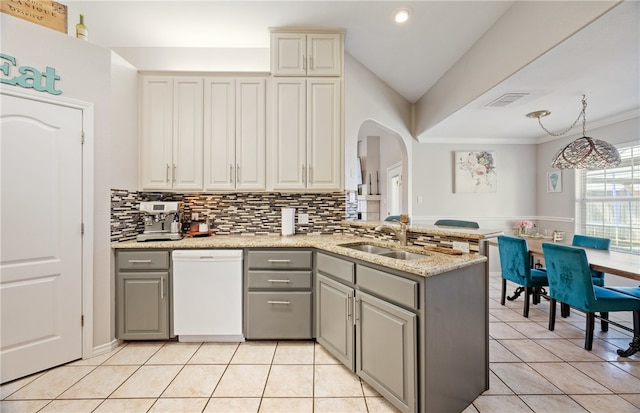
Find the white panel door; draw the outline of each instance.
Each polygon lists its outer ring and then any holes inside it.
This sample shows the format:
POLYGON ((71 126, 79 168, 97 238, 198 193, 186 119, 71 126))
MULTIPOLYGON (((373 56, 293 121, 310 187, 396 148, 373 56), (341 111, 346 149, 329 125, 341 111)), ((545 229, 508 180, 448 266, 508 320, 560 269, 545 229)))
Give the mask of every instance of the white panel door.
POLYGON ((265 190, 265 184, 265 82, 264 78, 237 79, 236 95, 236 189, 245 190, 265 190))
POLYGON ((0 291, 1 319, 0 349, 1 381, 5 382, 82 357, 81 296, 82 260, 82 147, 81 143, 82 117, 81 110, 6 95, 2 95, 1 136, 1 208, 0 291))
POLYGON ((236 134, 235 129, 235 80, 231 78, 205 78, 204 87, 204 190, 231 190, 235 189, 236 158, 235 149, 236 134))
POLYGON ((274 149, 273 163, 274 189, 306 189, 306 125, 307 121, 306 108, 306 80, 298 78, 275 78, 274 83, 274 149))
POLYGON ((307 126, 307 188, 317 190, 341 190, 343 179, 342 172, 343 159, 342 155, 341 82, 337 79, 327 79, 315 78, 307 80, 307 111, 308 115, 307 126))

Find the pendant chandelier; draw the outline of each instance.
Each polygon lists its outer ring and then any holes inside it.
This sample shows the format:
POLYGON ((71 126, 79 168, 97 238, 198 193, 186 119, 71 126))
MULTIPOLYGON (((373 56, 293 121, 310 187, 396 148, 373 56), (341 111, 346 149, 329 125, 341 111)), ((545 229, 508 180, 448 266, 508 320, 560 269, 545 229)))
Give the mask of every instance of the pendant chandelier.
POLYGON ((601 169, 614 167, 620 165, 621 159, 618 150, 612 145, 604 141, 586 136, 586 110, 587 104, 585 94, 582 97, 582 109, 576 120, 570 127, 563 131, 558 133, 551 132, 542 125, 541 118, 549 115, 551 112, 547 110, 536 111, 527 114, 526 116, 532 118, 537 118, 540 125, 545 132, 552 136, 560 136, 565 134, 571 130, 578 122, 582 117, 582 137, 575 140, 557 152, 554 157, 551 165, 556 168, 563 169, 601 169))

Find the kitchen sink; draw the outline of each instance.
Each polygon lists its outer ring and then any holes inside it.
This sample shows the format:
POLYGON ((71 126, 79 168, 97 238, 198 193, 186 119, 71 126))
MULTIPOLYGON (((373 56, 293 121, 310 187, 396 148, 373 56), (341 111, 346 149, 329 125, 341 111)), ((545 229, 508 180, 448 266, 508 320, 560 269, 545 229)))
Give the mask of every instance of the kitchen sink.
POLYGON ((379 254, 383 253, 394 252, 393 249, 371 244, 358 244, 354 245, 340 245, 346 248, 369 253, 374 254, 379 254))
POLYGON ((425 255, 416 253, 409 252, 392 248, 385 247, 373 244, 347 244, 340 246, 347 248, 377 255, 401 260, 409 260, 416 259, 425 258, 425 255))
POLYGON ((388 257, 401 260, 411 260, 416 259, 425 258, 425 255, 405 251, 397 250, 390 250, 392 251, 379 253, 377 255, 388 257))

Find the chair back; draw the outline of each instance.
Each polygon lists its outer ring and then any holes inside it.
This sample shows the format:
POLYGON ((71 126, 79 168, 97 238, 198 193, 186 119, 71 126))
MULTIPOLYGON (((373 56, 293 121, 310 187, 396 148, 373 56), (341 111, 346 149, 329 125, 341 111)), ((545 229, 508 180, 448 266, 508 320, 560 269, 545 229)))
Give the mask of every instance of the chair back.
POLYGON ((400 216, 398 215, 388 215, 384 220, 384 221, 391 222, 400 222, 400 216))
POLYGON ((500 261, 501 265, 502 277, 518 284, 526 286, 530 284, 531 272, 528 249, 526 239, 502 235, 497 237, 498 239, 500 261))
POLYGON ((610 243, 610 239, 606 238, 596 237, 577 234, 573 236, 572 245, 577 246, 596 249, 605 250, 609 250, 610 243))
POLYGON ((596 301, 593 284, 592 284, 590 267, 584 250, 580 248, 550 243, 543 243, 542 245, 549 284, 549 295, 556 300, 584 311, 591 311, 596 301))
POLYGON ((438 220, 433 224, 435 225, 446 226, 463 227, 472 228, 478 229, 479 227, 478 223, 470 221, 458 220, 444 219, 440 219, 442 220, 438 220))

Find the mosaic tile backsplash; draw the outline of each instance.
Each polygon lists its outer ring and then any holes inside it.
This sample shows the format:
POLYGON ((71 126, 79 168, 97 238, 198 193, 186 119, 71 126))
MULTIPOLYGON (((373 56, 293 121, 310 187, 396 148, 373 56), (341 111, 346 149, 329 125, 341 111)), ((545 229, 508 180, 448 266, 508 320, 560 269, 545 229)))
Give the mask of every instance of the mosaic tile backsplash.
POLYGON ((111 194, 111 242, 131 240, 144 230, 142 222, 138 215, 138 205, 141 200, 182 201, 182 222, 190 222, 193 213, 197 213, 199 221, 209 220, 213 225, 213 235, 232 235, 253 234, 258 235, 281 234, 281 208, 296 208, 296 214, 305 213, 309 215, 309 224, 300 225, 296 222, 296 234, 317 233, 336 233, 344 230, 340 223, 354 214, 355 209, 349 201, 349 194, 345 192, 325 193, 241 193, 195 194, 150 193, 112 189, 111 194))

